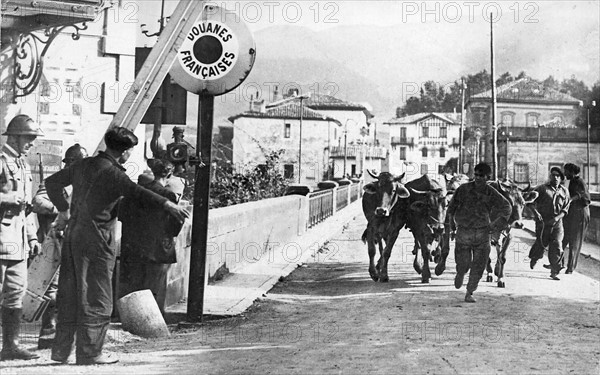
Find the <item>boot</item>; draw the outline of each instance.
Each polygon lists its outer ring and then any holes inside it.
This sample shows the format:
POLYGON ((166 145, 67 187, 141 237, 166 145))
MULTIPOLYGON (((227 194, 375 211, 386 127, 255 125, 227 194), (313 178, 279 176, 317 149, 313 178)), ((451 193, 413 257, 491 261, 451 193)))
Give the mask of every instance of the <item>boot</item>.
POLYGON ((3 345, 2 350, 0 353, 0 360, 14 360, 16 359, 27 360, 39 358, 38 355, 30 352, 24 348, 19 347, 18 342, 18 338, 20 330, 20 326, 22 311, 22 309, 12 309, 4 307, 2 309, 2 337, 3 345))
POLYGON ((56 332, 56 325, 57 313, 55 305, 51 304, 47 309, 43 315, 42 320, 42 326, 39 334, 38 345, 38 349, 46 349, 51 348, 54 341, 55 336, 56 332))

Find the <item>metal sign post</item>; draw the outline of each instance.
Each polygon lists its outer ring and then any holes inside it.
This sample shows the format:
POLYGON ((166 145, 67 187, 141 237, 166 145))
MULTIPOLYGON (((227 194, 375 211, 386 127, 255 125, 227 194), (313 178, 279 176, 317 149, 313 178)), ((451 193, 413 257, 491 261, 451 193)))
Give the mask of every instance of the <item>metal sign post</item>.
POLYGON ((208 276, 206 272, 208 232, 208 225, 211 173, 211 152, 214 104, 214 96, 226 93, 234 89, 242 83, 250 72, 255 60, 255 43, 249 29, 235 14, 217 6, 207 5, 198 19, 194 20, 182 35, 184 39, 177 51, 174 64, 169 73, 178 84, 188 91, 199 95, 198 121, 196 159, 189 162, 196 165, 193 204, 192 240, 190 259, 187 318, 191 321, 202 321, 204 308, 204 294, 208 276))
POLYGON ((202 321, 204 307, 204 287, 207 281, 206 266, 206 251, 208 239, 208 221, 210 190, 210 180, 212 133, 213 125, 214 95, 200 95, 198 110, 197 153, 193 205, 192 241, 191 246, 187 319, 191 321, 202 321))

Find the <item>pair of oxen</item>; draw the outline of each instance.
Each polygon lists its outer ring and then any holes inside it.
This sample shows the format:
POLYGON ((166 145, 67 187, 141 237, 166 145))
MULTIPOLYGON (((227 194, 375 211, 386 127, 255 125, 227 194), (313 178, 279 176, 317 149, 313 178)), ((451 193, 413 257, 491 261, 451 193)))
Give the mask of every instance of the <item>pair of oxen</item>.
MULTIPOLYGON (((466 175, 445 176, 446 187, 425 175, 404 184, 401 181, 405 175, 395 176, 387 172, 383 172, 377 175, 368 170, 368 173, 376 180, 364 186, 362 201, 363 212, 369 223, 361 238, 368 244, 369 264, 369 274, 374 281, 389 282, 388 269, 388 262, 394 245, 401 229, 405 227, 413 233, 414 241, 414 248, 412 252, 415 256, 413 264, 414 269, 420 274, 422 283, 428 283, 431 277, 429 264, 431 260, 436 261, 435 274, 439 276, 444 272, 450 248, 450 217, 446 217, 446 209, 454 192, 460 185, 469 181, 466 175), (375 257, 378 246, 380 256, 376 264, 375 257), (422 267, 418 255, 420 249, 422 257, 422 267)), ((508 180, 488 182, 489 184, 502 194, 512 206, 512 213, 503 231, 492 233, 492 242, 497 252, 497 261, 493 272, 498 277, 497 282, 498 287, 505 287, 504 272, 505 255, 512 238, 510 231, 512 227, 522 227, 521 219, 524 207, 536 199, 538 193, 532 190, 530 185, 522 190, 515 184, 508 180)), ((493 282, 491 262, 488 262, 486 281, 493 282)))

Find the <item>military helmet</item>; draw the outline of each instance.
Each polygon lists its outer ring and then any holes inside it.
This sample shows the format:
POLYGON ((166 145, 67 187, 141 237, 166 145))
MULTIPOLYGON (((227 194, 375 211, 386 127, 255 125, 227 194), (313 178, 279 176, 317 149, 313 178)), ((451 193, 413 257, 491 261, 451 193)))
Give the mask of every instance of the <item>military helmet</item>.
POLYGON ((39 127, 35 123, 32 118, 27 115, 22 114, 14 117, 9 123, 6 130, 2 135, 27 135, 40 136, 44 134, 39 127))
POLYGON ((65 153, 65 157, 63 160, 64 163, 71 163, 82 159, 86 157, 87 157, 87 153, 85 149, 80 144, 76 143, 68 148, 65 153))

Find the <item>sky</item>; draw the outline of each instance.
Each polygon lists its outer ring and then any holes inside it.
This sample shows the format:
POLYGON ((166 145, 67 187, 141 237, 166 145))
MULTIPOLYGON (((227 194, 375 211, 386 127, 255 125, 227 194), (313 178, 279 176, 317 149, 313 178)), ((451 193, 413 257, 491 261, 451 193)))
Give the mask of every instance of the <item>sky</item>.
MULTIPOLYGON (((272 26, 295 25, 308 28, 313 31, 319 31, 340 26, 372 25, 374 30, 373 38, 377 37, 376 31, 378 27, 395 26, 413 30, 415 40, 436 38, 450 42, 463 39, 468 40, 475 35, 489 35, 491 12, 494 20, 494 32, 500 42, 503 35, 514 35, 515 29, 530 45, 538 39, 542 45, 548 41, 543 35, 558 33, 565 35, 573 35, 580 45, 577 56, 567 53, 560 58, 561 70, 573 72, 590 86, 600 79, 599 65, 600 53, 600 1, 360 1, 356 0, 326 1, 303 0, 299 1, 217 1, 212 3, 234 11, 245 21, 251 31, 256 32, 272 26)), ((128 9, 140 24, 145 23, 150 33, 157 31, 161 0, 140 0, 128 9)), ((137 46, 152 46, 157 37, 149 38, 138 32, 137 46)), ((165 0, 165 14, 170 14, 177 5, 178 0, 165 0)), ((520 49, 513 58, 524 61, 528 59, 527 50, 520 49)), ((548 72, 527 72, 534 76, 546 77, 548 72)))

